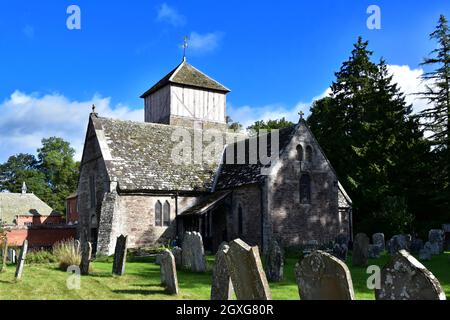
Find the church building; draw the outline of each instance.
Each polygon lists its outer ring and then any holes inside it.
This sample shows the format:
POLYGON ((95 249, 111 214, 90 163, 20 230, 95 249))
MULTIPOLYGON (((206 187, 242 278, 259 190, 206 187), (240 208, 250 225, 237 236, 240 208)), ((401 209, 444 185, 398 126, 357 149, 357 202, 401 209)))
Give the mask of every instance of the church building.
POLYGON ((215 252, 222 241, 229 241, 239 238, 266 251, 271 240, 276 239, 285 247, 299 247, 314 239, 323 244, 333 241, 339 234, 352 235, 351 201, 339 182, 336 174, 303 118, 295 126, 258 137, 250 137, 228 131, 226 120, 226 97, 230 90, 191 65, 184 58, 183 62, 142 95, 145 105, 145 122, 135 122, 104 118, 93 111, 89 118, 78 184, 79 235, 81 239, 93 242, 97 253, 113 255, 116 239, 120 234, 128 235, 128 248, 150 247, 158 243, 166 244, 177 237, 181 239, 185 231, 199 231, 203 237, 205 249, 215 252), (261 141, 267 141, 267 153, 277 155, 269 164, 252 151, 252 146, 260 146, 261 141), (194 158, 200 154, 203 161, 179 161, 188 155, 194 158), (212 141, 219 146, 218 153, 210 153, 212 141), (192 150, 178 149, 182 139, 192 150))

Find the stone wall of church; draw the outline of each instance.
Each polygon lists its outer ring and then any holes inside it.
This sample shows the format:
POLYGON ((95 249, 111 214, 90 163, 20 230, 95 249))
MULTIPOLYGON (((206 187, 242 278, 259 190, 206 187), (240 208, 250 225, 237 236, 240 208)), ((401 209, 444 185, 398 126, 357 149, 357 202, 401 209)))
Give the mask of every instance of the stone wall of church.
POLYGON ((253 246, 257 245, 257 246, 261 247, 261 191, 259 186, 255 184, 256 185, 249 185, 237 188, 233 191, 231 201, 231 211, 229 212, 227 222, 228 236, 230 240, 240 238, 244 241, 253 246), (239 234, 239 205, 242 209, 242 234, 239 234))
POLYGON ((78 237, 82 240, 87 239, 95 243, 97 241, 95 230, 98 228, 102 203, 105 193, 109 192, 109 178, 98 142, 96 138, 95 129, 91 121, 89 121, 89 124, 83 157, 80 169, 80 174, 77 191, 78 195, 79 223, 78 228, 78 237), (94 188, 94 192, 91 192, 92 185, 94 188))
POLYGON ((284 247, 295 247, 305 245, 307 241, 316 240, 320 243, 325 244, 332 240, 343 230, 342 225, 346 222, 339 218, 338 197, 338 180, 333 170, 307 127, 302 123, 280 159, 279 167, 273 172, 268 180, 268 202, 272 231, 272 236, 282 241, 284 247), (300 201, 300 180, 303 173, 310 176, 310 201, 300 201), (312 152, 306 154, 307 149, 312 152))

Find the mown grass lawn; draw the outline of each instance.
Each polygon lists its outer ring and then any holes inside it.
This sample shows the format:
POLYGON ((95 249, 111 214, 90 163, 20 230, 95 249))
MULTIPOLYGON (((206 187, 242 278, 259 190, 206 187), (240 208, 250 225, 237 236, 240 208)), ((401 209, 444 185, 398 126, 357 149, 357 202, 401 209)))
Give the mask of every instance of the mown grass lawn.
MULTIPOLYGON (((159 266, 155 264, 152 258, 134 259, 126 263, 126 276, 118 277, 111 274, 112 262, 92 262, 92 275, 81 277, 81 290, 69 290, 66 285, 68 274, 57 269, 57 265, 26 265, 23 274, 23 279, 17 283, 14 279, 15 266, 8 266, 7 271, 0 274, 0 300, 69 300, 88 299, 97 300, 130 299, 169 300, 167 299, 202 300, 209 299, 211 281, 213 257, 208 257, 208 272, 204 274, 197 274, 184 271, 178 271, 178 277, 180 289, 180 295, 175 297, 166 294, 160 284, 159 266)), ((270 283, 273 298, 279 300, 298 300, 299 296, 294 274, 295 258, 288 258, 285 265, 285 281, 278 283, 270 283)), ((448 298, 450 298, 450 251, 424 263, 440 281, 444 288, 448 298)), ((365 268, 350 267, 357 300, 370 300, 375 298, 373 292, 366 287, 367 274, 365 268)), ((388 257, 384 256, 379 259, 371 260, 369 264, 382 266, 388 261, 388 257)), ((351 266, 351 259, 347 264, 351 266)))

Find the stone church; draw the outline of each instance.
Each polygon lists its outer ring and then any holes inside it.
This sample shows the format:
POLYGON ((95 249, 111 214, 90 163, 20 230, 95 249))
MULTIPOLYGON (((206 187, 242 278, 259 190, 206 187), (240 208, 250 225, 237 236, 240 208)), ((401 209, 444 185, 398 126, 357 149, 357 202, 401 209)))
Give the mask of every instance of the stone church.
POLYGON ((185 60, 140 97, 145 101, 145 122, 135 122, 104 118, 93 111, 89 118, 78 183, 79 235, 82 240, 88 239, 94 243, 98 254, 113 254, 116 239, 120 234, 128 235, 128 247, 133 248, 151 246, 157 243, 166 244, 177 237, 181 240, 185 231, 197 231, 201 233, 207 250, 215 251, 222 241, 230 241, 238 237, 250 244, 265 250, 272 239, 277 239, 285 247, 301 246, 312 240, 324 243, 334 240, 337 235, 344 234, 351 238, 352 230, 351 201, 339 182, 335 172, 304 120, 294 126, 266 135, 266 139, 228 132, 226 121, 226 96, 230 90, 192 66, 185 60), (184 162, 178 160, 188 154, 195 157, 217 140, 224 144, 218 157, 204 153, 203 161, 184 162), (277 155, 268 165, 258 155, 254 161, 250 146, 258 145, 263 140, 267 141, 267 153, 277 155), (180 130, 188 135, 188 144, 192 149, 172 156, 182 139, 179 135, 180 130), (214 139, 204 139, 212 130, 217 133, 214 139), (244 155, 237 161, 224 161, 229 159, 236 160, 243 149, 244 155))

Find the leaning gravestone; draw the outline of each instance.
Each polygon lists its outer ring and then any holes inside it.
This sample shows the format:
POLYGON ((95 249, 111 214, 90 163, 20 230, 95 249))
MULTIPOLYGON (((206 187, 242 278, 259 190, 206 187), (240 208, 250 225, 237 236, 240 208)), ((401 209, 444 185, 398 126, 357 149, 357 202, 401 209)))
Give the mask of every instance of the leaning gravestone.
POLYGON ((220 300, 224 301, 227 300, 231 300, 233 295, 233 287, 231 281, 230 275, 227 264, 226 258, 229 248, 228 244, 225 242, 220 245, 220 246, 216 254, 215 259, 213 270, 212 280, 211 295, 211 300, 220 300))
POLYGON ((183 267, 188 270, 195 272, 206 272, 206 262, 203 244, 202 237, 200 233, 196 232, 187 232, 183 238, 182 253, 182 259, 183 267))
POLYGON ((18 260, 16 269, 15 278, 18 280, 20 280, 22 276, 23 269, 25 261, 28 248, 28 242, 29 241, 25 240, 21 249, 18 260))
POLYGON ((182 249, 178 247, 174 247, 172 250, 172 253, 174 256, 177 268, 178 267, 182 267, 182 249))
POLYGON ((238 300, 271 300, 271 294, 267 279, 262 265, 258 249, 258 247, 251 247, 240 239, 230 242, 230 247, 226 255, 228 268, 236 295, 238 300))
POLYGON ((295 272, 301 300, 353 300, 355 299, 352 281, 350 272, 345 263, 333 256, 323 251, 315 251, 310 255, 302 259, 302 261, 296 265, 295 272))
POLYGON ((353 251, 352 262, 354 266, 367 266, 368 262, 368 253, 369 245, 370 241, 367 235, 362 233, 360 233, 356 235, 355 240, 353 246, 353 251))
POLYGON ((266 265, 266 271, 267 279, 270 281, 278 282, 283 280, 284 259, 282 250, 277 241, 273 240, 271 243, 267 254, 266 265))
MULTIPOLYGON (((81 275, 89 275, 90 257, 91 253, 90 252, 89 242, 85 240, 78 250, 81 250, 80 255, 81 253, 80 271, 81 275)), ((77 249, 77 243, 75 243, 76 247, 77 249)))
POLYGON ((115 249, 115 251, 113 265, 113 274, 121 276, 125 274, 125 268, 127 253, 127 236, 122 235, 117 238, 115 249))
POLYGON ((391 260, 381 271, 381 288, 375 291, 376 300, 447 300, 444 291, 436 277, 411 255, 406 250, 402 250, 393 256, 391 260))
POLYGON ((385 249, 385 235, 382 233, 376 233, 372 235, 372 241, 374 245, 378 245, 381 249, 381 251, 384 251, 385 249))
POLYGON ((171 251, 167 249, 161 254, 161 262, 160 266, 161 274, 161 284, 165 287, 169 294, 177 295, 179 292, 175 259, 171 251))
POLYGON ((8 254, 8 240, 9 239, 5 238, 2 249, 2 264, 0 272, 1 272, 5 271, 6 267, 7 260, 8 254))

